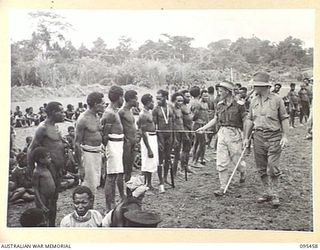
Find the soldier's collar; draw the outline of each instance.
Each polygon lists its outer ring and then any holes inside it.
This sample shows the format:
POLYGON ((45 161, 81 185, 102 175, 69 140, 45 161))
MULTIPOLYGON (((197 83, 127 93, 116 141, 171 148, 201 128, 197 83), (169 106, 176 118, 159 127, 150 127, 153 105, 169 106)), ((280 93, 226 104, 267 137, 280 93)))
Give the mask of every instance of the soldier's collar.
POLYGON ((257 96, 262 99, 263 103, 264 102, 269 99, 271 99, 271 97, 272 93, 270 92, 265 96, 263 97, 260 95, 257 96))
POLYGON ((230 106, 235 102, 237 101, 235 99, 233 95, 230 103, 231 104, 227 104, 226 99, 219 101, 218 104, 222 104, 228 106, 229 107, 230 106))

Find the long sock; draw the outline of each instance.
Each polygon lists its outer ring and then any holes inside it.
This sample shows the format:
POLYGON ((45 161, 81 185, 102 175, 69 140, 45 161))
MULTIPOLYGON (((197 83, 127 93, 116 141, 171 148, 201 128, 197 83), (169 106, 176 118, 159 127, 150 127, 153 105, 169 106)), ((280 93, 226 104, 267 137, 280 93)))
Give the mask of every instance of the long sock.
POLYGON ((279 176, 271 176, 270 179, 271 180, 270 183, 271 195, 276 196, 278 196, 279 184, 279 176))
POLYGON ((223 171, 219 171, 219 172, 220 188, 223 189, 225 189, 226 186, 228 181, 228 171, 226 170, 223 171))
POLYGON ((270 187, 270 179, 268 175, 263 175, 262 177, 261 175, 261 180, 263 184, 265 189, 264 193, 269 194, 267 195, 272 195, 272 191, 270 187))

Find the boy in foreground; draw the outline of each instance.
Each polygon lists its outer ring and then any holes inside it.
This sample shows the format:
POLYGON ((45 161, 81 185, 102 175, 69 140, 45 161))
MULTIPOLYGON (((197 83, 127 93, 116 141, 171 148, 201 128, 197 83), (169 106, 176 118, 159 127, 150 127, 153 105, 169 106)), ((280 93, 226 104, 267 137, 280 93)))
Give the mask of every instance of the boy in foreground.
POLYGON ((51 162, 51 157, 49 152, 43 147, 37 147, 33 152, 33 160, 37 163, 35 168, 33 172, 32 180, 32 184, 35 194, 35 199, 36 207, 42 209, 47 216, 49 220, 49 226, 54 227, 55 225, 56 213, 55 209, 57 200, 55 199, 56 187, 54 180, 51 173, 49 169, 51 162))

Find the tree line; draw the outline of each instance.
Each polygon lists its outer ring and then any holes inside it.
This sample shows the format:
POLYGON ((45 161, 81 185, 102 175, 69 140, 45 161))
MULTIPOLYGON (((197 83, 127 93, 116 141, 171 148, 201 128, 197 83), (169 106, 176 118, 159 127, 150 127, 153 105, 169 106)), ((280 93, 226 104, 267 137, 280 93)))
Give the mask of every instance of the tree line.
POLYGON ((308 69, 313 68, 313 48, 304 48, 302 40, 290 36, 278 43, 260 39, 254 36, 250 38, 239 38, 233 42, 227 38, 209 43, 206 48, 198 47, 192 47, 192 37, 161 34, 158 41, 147 40, 135 50, 132 46, 133 42, 131 38, 123 36, 119 38, 116 48, 109 48, 106 42, 99 36, 93 43, 92 48, 87 48, 83 43, 78 49, 65 37, 72 29, 72 25, 66 22, 62 16, 48 12, 35 12, 30 14, 36 25, 36 29, 32 34, 31 38, 11 43, 11 86, 26 86, 24 85, 55 87, 72 84, 87 85, 93 84, 110 85, 114 84, 125 85, 131 84, 139 86, 153 87, 170 83, 191 83, 195 81, 215 81, 231 77, 236 81, 247 81, 256 70, 267 70, 275 81, 295 80, 300 81, 304 76, 304 72, 308 69))

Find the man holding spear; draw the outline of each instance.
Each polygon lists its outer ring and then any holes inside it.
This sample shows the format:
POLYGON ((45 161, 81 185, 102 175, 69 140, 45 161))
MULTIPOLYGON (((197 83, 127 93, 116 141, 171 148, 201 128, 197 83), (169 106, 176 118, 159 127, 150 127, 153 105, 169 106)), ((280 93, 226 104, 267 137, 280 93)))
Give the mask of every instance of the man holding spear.
POLYGON ((245 161, 239 161, 241 156, 243 156, 242 151, 242 132, 244 121, 246 120, 247 114, 244 105, 239 104, 235 99, 233 94, 234 84, 228 81, 224 81, 216 86, 218 86, 218 93, 220 96, 220 100, 217 105, 216 114, 212 120, 204 126, 196 130, 196 132, 201 132, 217 124, 219 128, 218 134, 217 155, 217 159, 216 163, 218 172, 219 172, 220 188, 213 193, 217 196, 223 196, 227 188, 229 176, 229 170, 232 170, 231 166, 235 166, 240 173, 240 184, 245 182, 245 161))

